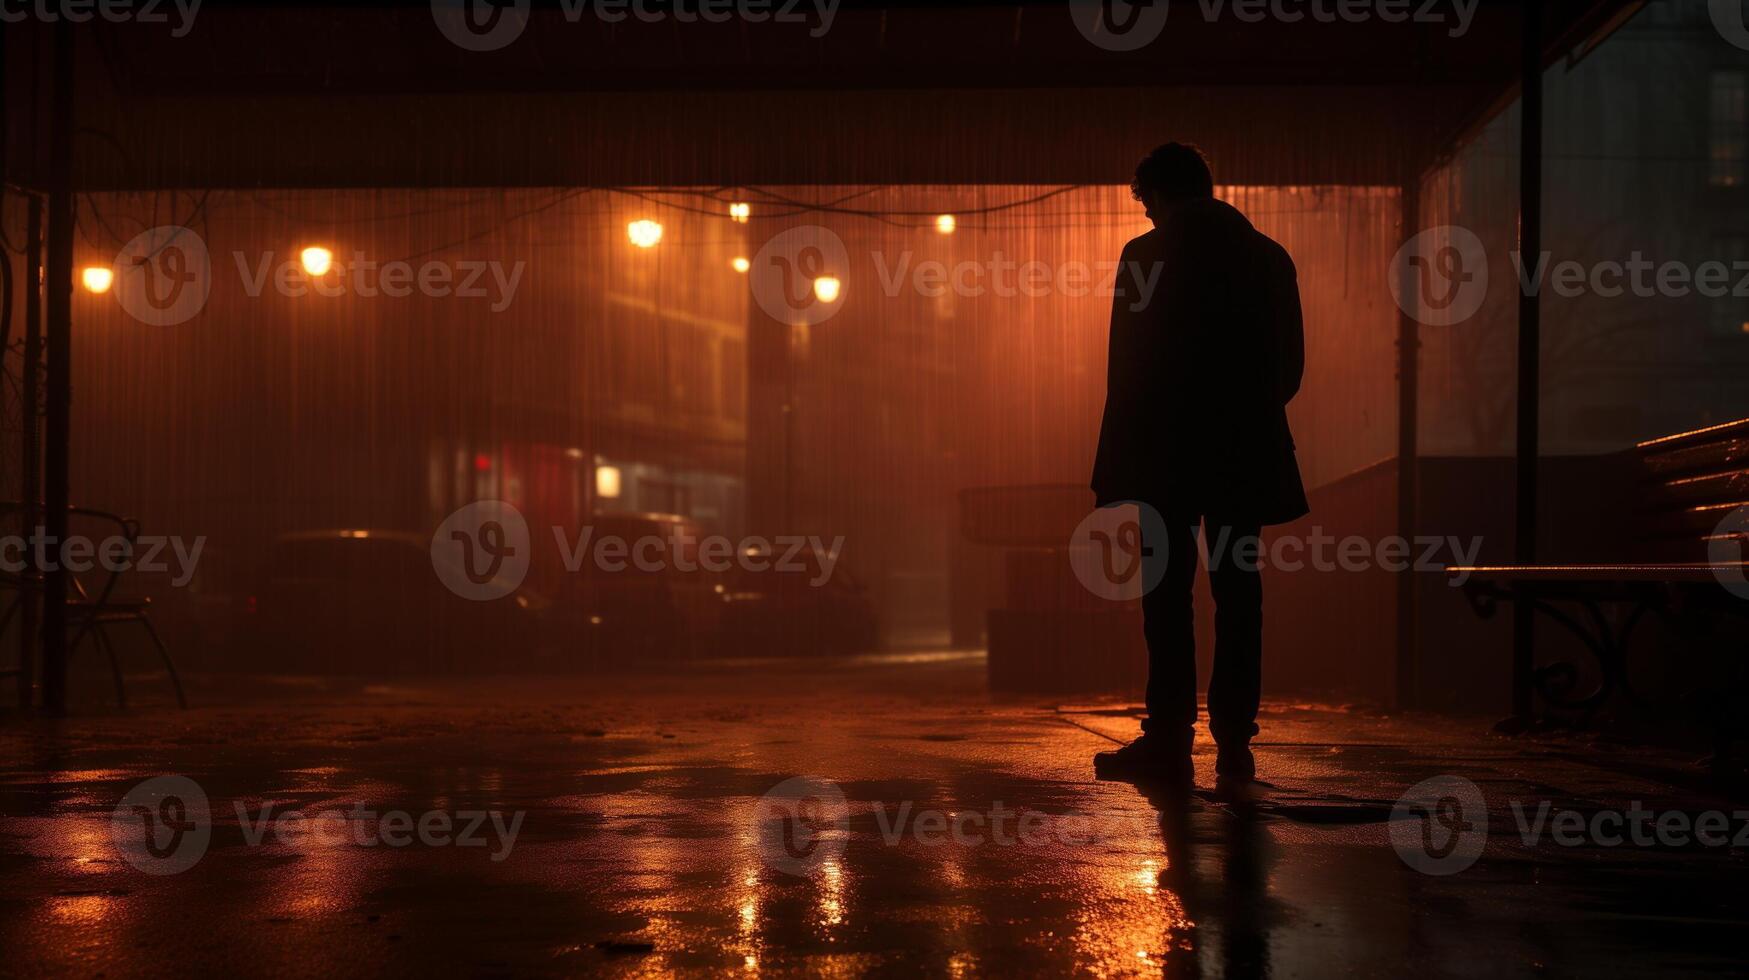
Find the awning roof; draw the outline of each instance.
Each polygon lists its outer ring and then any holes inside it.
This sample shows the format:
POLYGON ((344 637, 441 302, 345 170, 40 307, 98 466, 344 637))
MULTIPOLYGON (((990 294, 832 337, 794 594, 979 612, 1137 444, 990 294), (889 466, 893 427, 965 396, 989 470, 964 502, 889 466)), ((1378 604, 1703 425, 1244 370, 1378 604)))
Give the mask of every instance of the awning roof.
MULTIPOLYGON (((1432 0, 1443 21, 1387 23, 1377 9, 1422 10, 1430 0, 1365 5, 1376 13, 1360 21, 1245 22, 1232 12, 1207 22, 1201 2, 1174 3, 1160 36, 1133 52, 1108 51, 1082 36, 1067 4, 857 4, 844 0, 824 32, 817 14, 802 22, 607 21, 537 4, 520 36, 498 51, 465 51, 439 32, 430 3, 331 7, 202 4, 191 31, 177 38, 168 24, 90 22, 78 28, 77 185, 84 188, 326 186, 720 185, 821 183, 1058 183, 1122 181, 1139 152, 1168 137, 1199 142, 1214 156, 1224 183, 1395 183, 1510 95, 1518 72, 1519 2, 1475 2, 1462 31, 1453 0, 1432 0)), ((11 180, 40 184, 42 139, 32 138, 33 67, 36 133, 46 124, 49 30, 35 22, 8 25, 6 70, 11 180)), ((1584 40, 1633 3, 1550 0, 1547 11, 1550 58, 1584 40)), ((1287 9, 1336 10, 1336 0, 1306 0, 1287 9)))

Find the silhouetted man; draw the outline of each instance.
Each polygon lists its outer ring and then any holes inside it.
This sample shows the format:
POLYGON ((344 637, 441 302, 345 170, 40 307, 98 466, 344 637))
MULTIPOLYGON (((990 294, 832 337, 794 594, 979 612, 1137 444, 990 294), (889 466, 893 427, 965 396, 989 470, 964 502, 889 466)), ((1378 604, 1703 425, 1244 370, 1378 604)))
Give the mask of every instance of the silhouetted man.
POLYGON ((1249 742, 1257 732, 1262 650, 1262 591, 1257 556, 1261 526, 1292 521, 1308 512, 1285 408, 1300 386, 1304 360, 1302 324, 1295 268, 1288 254, 1235 209, 1214 197, 1210 170, 1196 148, 1171 142, 1154 150, 1137 165, 1131 190, 1155 228, 1125 245, 1110 329, 1107 397, 1092 480, 1099 507, 1133 500, 1155 508, 1164 520, 1166 541, 1144 534, 1143 562, 1165 562, 1143 577, 1159 583, 1142 597, 1149 666, 1143 734, 1135 743, 1095 757, 1100 778, 1188 782, 1197 700, 1192 590, 1198 559, 1198 528, 1208 546, 1211 588, 1217 605, 1215 662, 1208 692, 1209 723, 1218 747, 1217 784, 1232 788, 1249 784, 1256 774, 1249 742))

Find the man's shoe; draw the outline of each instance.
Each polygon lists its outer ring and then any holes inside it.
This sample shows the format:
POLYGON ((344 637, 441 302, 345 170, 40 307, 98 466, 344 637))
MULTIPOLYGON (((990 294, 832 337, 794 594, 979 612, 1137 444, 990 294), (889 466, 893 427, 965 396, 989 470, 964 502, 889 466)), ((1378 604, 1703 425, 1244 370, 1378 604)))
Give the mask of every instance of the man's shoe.
POLYGON ((1217 754, 1216 769, 1217 779, 1243 783, 1254 782, 1256 775, 1255 759, 1248 744, 1218 745, 1217 754))
POLYGON ((1261 788, 1256 782, 1255 759, 1247 744, 1219 746, 1217 753, 1215 793, 1218 798, 1226 802, 1241 803, 1255 802, 1261 788))
POLYGON ((1097 753, 1094 758, 1095 774, 1101 780, 1137 783, 1190 783, 1193 772, 1188 740, 1181 740, 1174 746, 1169 739, 1145 733, 1134 741, 1116 750, 1097 753))

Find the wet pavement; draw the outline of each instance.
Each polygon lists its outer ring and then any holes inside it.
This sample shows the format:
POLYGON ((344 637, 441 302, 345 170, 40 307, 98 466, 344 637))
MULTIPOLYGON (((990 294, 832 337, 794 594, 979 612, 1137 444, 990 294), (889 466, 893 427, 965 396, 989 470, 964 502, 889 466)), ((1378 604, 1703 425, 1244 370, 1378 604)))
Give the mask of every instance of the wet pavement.
POLYGON ((1743 973, 1745 808, 1713 793, 1690 755, 1570 737, 1500 738, 1485 719, 1398 718, 1337 705, 1269 703, 1262 720, 1258 769, 1271 785, 1253 806, 1218 802, 1210 792, 1212 753, 1198 746, 1199 791, 1187 800, 1150 799, 1130 786, 1091 782, 1090 755, 1137 730, 1128 706, 989 696, 976 655, 940 654, 809 662, 719 663, 685 676, 445 681, 196 680, 194 711, 154 706, 0 725, 0 974, 350 975, 418 971, 468 975, 713 973, 718 975, 1619 976, 1743 973), (1669 831, 1634 836, 1633 801, 1669 831), (1725 827, 1703 836, 1702 811, 1718 811, 1725 827), (1406 788, 1439 778, 1395 814, 1406 788))

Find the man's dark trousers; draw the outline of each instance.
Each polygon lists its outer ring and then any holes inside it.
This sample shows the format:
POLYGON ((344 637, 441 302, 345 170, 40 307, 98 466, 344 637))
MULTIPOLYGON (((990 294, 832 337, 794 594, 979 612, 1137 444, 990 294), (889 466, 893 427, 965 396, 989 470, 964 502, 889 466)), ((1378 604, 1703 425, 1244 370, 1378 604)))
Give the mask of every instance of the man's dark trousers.
POLYGON ((1192 591, 1199 560, 1199 528, 1208 542, 1211 588, 1216 605, 1216 648, 1208 695, 1210 729, 1218 745, 1243 748, 1257 732, 1256 720, 1260 699, 1262 640, 1262 586, 1258 560, 1260 525, 1225 522, 1219 516, 1166 515, 1167 541, 1144 540, 1144 561, 1166 563, 1163 575, 1142 600, 1149 663, 1144 730, 1173 744, 1180 739, 1189 746, 1197 713, 1196 648, 1192 591))

